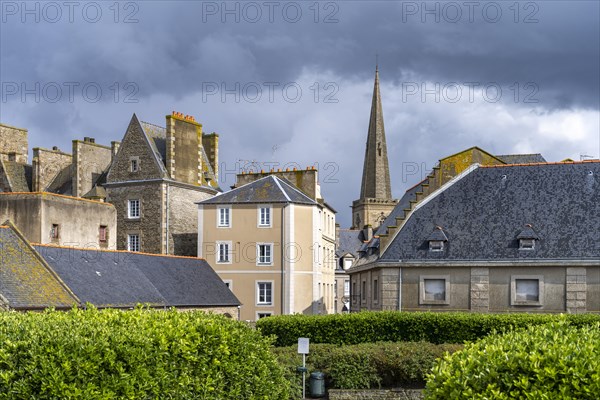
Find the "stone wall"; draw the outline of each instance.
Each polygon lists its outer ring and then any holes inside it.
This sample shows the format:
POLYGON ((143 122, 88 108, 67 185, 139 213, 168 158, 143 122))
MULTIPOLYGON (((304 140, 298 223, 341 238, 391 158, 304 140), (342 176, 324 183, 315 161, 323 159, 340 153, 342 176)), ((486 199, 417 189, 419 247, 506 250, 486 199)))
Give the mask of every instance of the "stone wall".
POLYGON ((37 192, 50 191, 51 188, 55 188, 67 182, 66 179, 71 177, 69 169, 71 168, 73 160, 72 155, 61 151, 57 149, 50 150, 41 148, 33 148, 33 164, 32 191, 37 192), (65 182, 58 182, 59 178, 65 182))
POLYGON ((94 184, 103 172, 107 170, 111 162, 111 148, 94 143, 89 140, 86 141, 74 140, 72 145, 73 149, 73 153, 74 173, 72 185, 72 195, 78 197, 82 197, 92 189, 94 184))
POLYGON ((28 160, 28 133, 27 129, 13 127, 8 125, 0 124, 0 158, 4 160, 9 160, 14 156, 13 161, 20 163, 26 164, 28 160), (15 153, 12 156, 11 153, 15 153))
POLYGON ((328 392, 329 396, 329 400, 417 400, 425 398, 424 397, 421 389, 395 389, 365 390, 332 389, 331 389, 328 392))
POLYGON ((177 181, 195 185, 203 185, 204 181, 202 171, 202 163, 201 152, 203 151, 202 142, 202 125, 196 122, 188 120, 184 120, 179 117, 168 115, 166 121, 166 165, 171 178, 177 181))
POLYGON ((211 166, 216 177, 218 182, 219 164, 218 166, 219 159, 218 155, 219 137, 219 135, 214 132, 210 134, 202 134, 202 145, 211 166))
POLYGON ((181 307, 177 307, 177 311, 181 312, 200 311, 204 312, 209 313, 224 315, 235 320, 239 320, 239 310, 237 306, 216 306, 212 307, 192 308, 181 307))
POLYGON ((586 312, 587 288, 587 270, 583 267, 578 268, 572 267, 568 267, 566 270, 566 304, 567 312, 572 313, 581 313, 586 312))
POLYGON ((140 251, 149 253, 160 254, 164 253, 163 242, 163 197, 162 182, 156 182, 134 183, 107 187, 107 202, 113 204, 117 212, 117 249, 122 250, 127 250, 127 240, 128 234, 140 234, 140 251), (128 218, 128 200, 140 199, 141 217, 138 219, 132 219, 128 218))
POLYGON ((484 312, 489 311, 489 268, 471 268, 470 305, 470 310, 475 311, 484 312))

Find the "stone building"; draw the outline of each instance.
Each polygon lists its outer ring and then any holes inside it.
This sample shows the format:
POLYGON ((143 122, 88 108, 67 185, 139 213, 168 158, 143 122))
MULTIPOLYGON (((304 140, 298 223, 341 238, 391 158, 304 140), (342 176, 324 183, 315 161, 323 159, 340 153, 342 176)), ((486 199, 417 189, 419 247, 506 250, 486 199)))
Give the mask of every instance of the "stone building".
POLYGON ((256 320, 269 315, 292 314, 334 314, 335 264, 335 211, 321 197, 316 170, 311 168, 303 171, 275 171, 267 173, 239 174, 235 189, 198 203, 198 230, 199 256, 206 258, 242 303, 241 316, 242 320, 256 320))
POLYGON ((422 182, 407 191, 408 201, 402 200, 391 216, 395 221, 386 221, 370 242, 361 248, 359 260, 350 268, 352 300, 351 310, 455 311, 464 310, 483 312, 600 312, 600 195, 600 161, 548 163, 535 161, 542 159, 539 155, 492 156, 477 148, 473 148, 440 161, 439 167, 422 182), (488 164, 471 163, 475 159, 488 164))
POLYGON ((115 155, 104 185, 107 192, 107 200, 117 208, 117 248, 149 253, 197 256, 197 211, 196 202, 212 197, 220 191, 218 184, 218 134, 203 134, 201 125, 191 117, 174 112, 166 117, 166 128, 138 120, 134 114, 115 155))
POLYGON ((385 131, 379 83, 379 76, 378 69, 376 69, 375 80, 367 138, 364 161, 360 198, 352 203, 352 229, 361 229, 366 226, 378 227, 394 208, 398 201, 392 197, 385 131))

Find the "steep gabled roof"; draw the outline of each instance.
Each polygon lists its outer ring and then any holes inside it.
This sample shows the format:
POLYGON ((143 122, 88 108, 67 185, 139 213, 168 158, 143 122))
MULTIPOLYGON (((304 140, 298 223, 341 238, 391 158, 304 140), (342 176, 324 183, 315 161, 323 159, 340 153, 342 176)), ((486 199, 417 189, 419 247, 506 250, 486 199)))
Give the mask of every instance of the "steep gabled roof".
POLYGON ((531 259, 600 259, 600 244, 598 233, 600 229, 600 161, 575 163, 557 163, 480 167, 463 176, 444 190, 430 195, 424 203, 414 211, 394 237, 380 258, 384 261, 412 261, 432 259, 441 260, 508 260, 524 258, 531 259), (442 226, 450 239, 443 253, 430 254, 425 242, 436 226, 442 226), (532 224, 540 238, 534 251, 520 252, 517 238, 526 223, 532 224))
POLYGON ((217 306, 238 306, 240 303, 205 260, 191 257, 174 257, 115 251, 104 251, 68 248, 43 245, 35 245, 34 247, 63 280, 77 295, 82 302, 89 302, 99 307, 110 307, 125 308, 132 307, 139 303, 148 304, 152 306, 204 307, 217 306))
POLYGON ((14 161, 4 160, 0 159, 1 167, 5 174, 11 189, 14 192, 27 192, 31 191, 32 183, 32 166, 27 164, 18 163, 14 161))
POLYGON ((198 203, 199 204, 224 204, 247 203, 289 203, 315 205, 319 204, 307 196, 288 181, 273 175, 269 175, 255 181, 231 190, 231 191, 224 193, 198 203))
POLYGON ((50 307, 61 308, 69 308, 80 303, 79 301, 49 268, 22 236, 11 226, 1 225, 0 230, 0 297, 0 303, 7 302, 7 306, 12 309, 42 309, 50 307))
POLYGON ((363 244, 361 237, 362 230, 340 229, 338 235, 338 245, 336 248, 336 256, 341 257, 349 253, 353 255, 356 259, 358 256, 358 251, 363 244))

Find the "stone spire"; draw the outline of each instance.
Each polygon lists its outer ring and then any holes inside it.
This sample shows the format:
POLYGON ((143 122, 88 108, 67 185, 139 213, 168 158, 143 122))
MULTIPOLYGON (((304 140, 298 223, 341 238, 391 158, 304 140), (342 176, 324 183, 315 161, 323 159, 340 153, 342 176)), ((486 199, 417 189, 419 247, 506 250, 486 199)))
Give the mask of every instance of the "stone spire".
POLYGON ((392 200, 390 178, 385 133, 381 99, 380 92, 378 67, 376 67, 375 78, 371 109, 363 171, 360 199, 375 198, 385 200, 392 200))

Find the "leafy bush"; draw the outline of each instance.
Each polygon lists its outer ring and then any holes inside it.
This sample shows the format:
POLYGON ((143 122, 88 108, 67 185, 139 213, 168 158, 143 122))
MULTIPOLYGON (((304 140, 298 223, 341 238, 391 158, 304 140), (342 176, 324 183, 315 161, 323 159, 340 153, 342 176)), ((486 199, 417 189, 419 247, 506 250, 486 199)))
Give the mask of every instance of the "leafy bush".
POLYGON ((533 326, 523 330, 509 332, 503 335, 491 335, 474 344, 469 344, 462 350, 437 361, 428 379, 426 394, 427 399, 529 399, 600 399, 600 324, 580 327, 570 326, 566 320, 541 326, 533 326))
POLYGON ((156 311, 140 308, 132 311, 98 310, 91 308, 86 311, 75 309, 68 312, 20 313, 0 313, 0 399, 117 399, 151 398, 180 399, 198 398, 207 399, 289 399, 289 384, 283 377, 283 371, 270 351, 270 341, 242 324, 223 317, 199 312, 156 311))
MULTIPOLYGON (((363 389, 385 387, 423 387, 425 383, 425 377, 433 365, 435 359, 440 357, 446 352, 453 352, 461 349, 463 345, 436 345, 429 343, 374 343, 344 346, 339 346, 327 344, 311 344, 310 353, 307 357, 307 366, 310 371, 318 370, 325 373, 328 388, 353 389, 363 389)), ((301 388, 301 374, 296 372, 296 367, 301 365, 301 357, 297 352, 297 346, 272 348, 280 364, 284 367, 286 376, 295 390, 295 398, 300 398, 301 388)))
MULTIPOLYGON (((408 341, 412 342, 423 341, 434 343, 462 343, 466 341, 475 341, 488 335, 492 332, 543 324, 559 320, 561 315, 553 314, 489 314, 469 313, 391 312, 366 312, 320 316, 309 316, 299 315, 277 316, 261 319, 255 324, 265 336, 276 335, 275 346, 290 346, 296 343, 299 337, 308 337, 314 343, 348 344, 408 341)), ((581 326, 600 321, 600 315, 586 314, 574 314, 566 316, 573 325, 581 326)))

